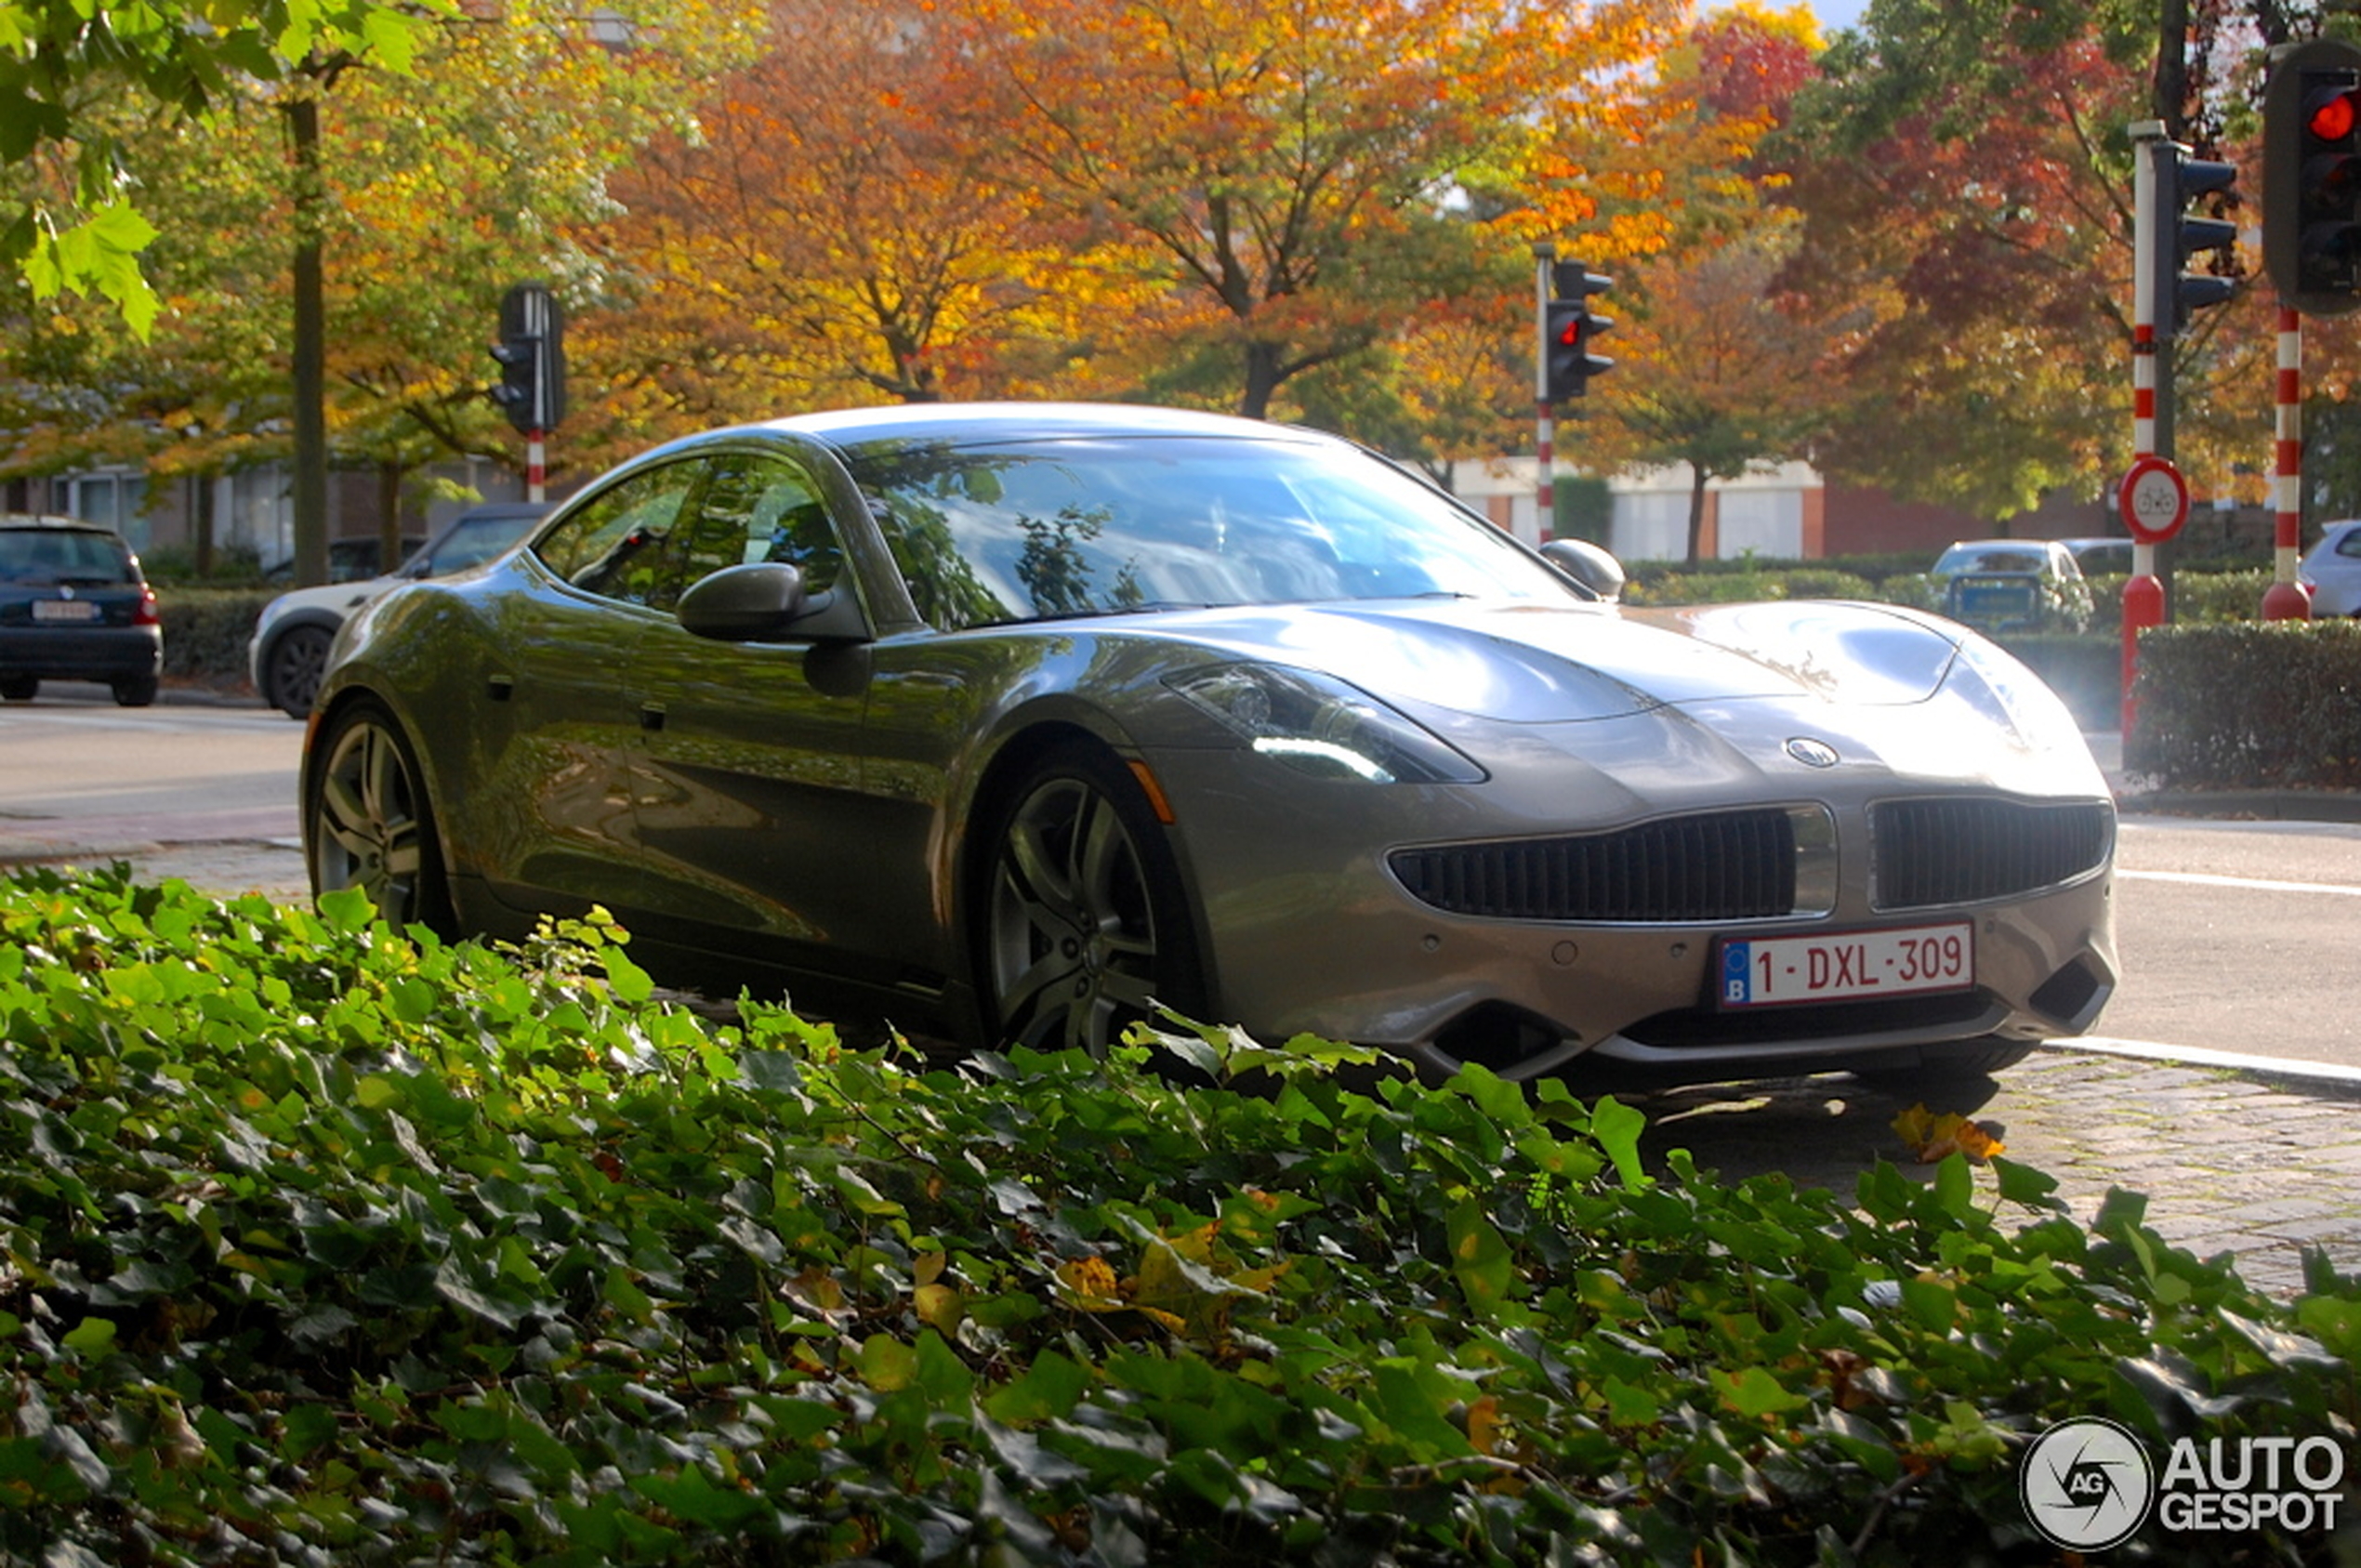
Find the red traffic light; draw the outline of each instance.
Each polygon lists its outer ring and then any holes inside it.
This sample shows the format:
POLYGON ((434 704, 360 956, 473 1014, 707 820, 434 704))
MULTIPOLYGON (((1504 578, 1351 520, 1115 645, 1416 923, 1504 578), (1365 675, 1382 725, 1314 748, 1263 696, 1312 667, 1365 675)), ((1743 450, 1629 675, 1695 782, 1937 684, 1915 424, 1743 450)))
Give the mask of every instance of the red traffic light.
POLYGON ((2355 94, 2348 91, 2340 91, 2317 97, 2306 106, 2305 126, 2311 136, 2323 141, 2340 141, 2352 135, 2361 113, 2356 108, 2355 94))

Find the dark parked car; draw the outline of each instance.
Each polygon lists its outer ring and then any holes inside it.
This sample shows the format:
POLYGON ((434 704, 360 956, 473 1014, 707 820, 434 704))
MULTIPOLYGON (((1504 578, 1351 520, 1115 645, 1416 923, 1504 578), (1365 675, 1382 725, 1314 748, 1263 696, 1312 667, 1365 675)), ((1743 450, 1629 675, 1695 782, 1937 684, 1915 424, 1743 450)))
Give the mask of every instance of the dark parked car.
POLYGON ((1984 631, 2081 631, 2088 628, 2094 610, 2090 587, 2075 557, 2063 541, 1998 539, 1953 543, 1929 572, 1941 596, 1940 607, 1950 617, 1984 631))
POLYGON ((0 698, 20 702, 35 697, 44 679, 88 680, 108 683, 118 705, 145 706, 156 699, 163 655, 158 604, 135 556, 119 534, 69 518, 0 515, 0 698))
POLYGON ((521 936, 540 914, 612 908, 652 969, 702 983, 843 998, 928 1034, 1100 1048, 1158 1004, 1284 1040, 1301 1031, 1387 1048, 1435 1074, 1471 1061, 1521 1079, 1615 1061, 1709 1078, 1849 1063, 1894 1071, 1990 1070, 2092 1021, 2117 982, 2110 909, 2114 802, 2070 715, 2027 669, 1972 632, 1919 611, 1821 601, 1626 611, 1405 470, 1345 441, 1270 424, 1133 406, 918 405, 808 415, 671 442, 592 482, 515 551, 474 574, 398 587, 356 611, 326 674, 302 772, 306 852, 316 889, 362 888, 389 918, 521 936))
POLYGON ((543 502, 481 503, 464 511, 391 574, 292 590, 272 600, 260 614, 249 644, 249 675, 257 692, 269 703, 297 719, 309 716, 332 640, 351 610, 401 583, 456 573, 480 564, 514 546, 549 509, 543 502))

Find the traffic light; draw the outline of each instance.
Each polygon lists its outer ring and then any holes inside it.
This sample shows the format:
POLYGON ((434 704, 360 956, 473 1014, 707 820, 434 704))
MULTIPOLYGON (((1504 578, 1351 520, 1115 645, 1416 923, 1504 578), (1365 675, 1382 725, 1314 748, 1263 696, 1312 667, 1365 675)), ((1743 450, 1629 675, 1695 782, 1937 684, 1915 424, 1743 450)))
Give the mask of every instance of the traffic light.
POLYGON ((2341 314, 2361 308, 2361 48, 2339 40, 2315 40, 2288 51, 2275 62, 2266 88, 2264 113, 2265 191, 2263 240, 2266 271, 2285 305, 2310 314, 2341 314))
POLYGON ((1553 402, 1584 395, 1589 378, 1611 369, 1614 361, 1592 352, 1593 340, 1614 326, 1612 319, 1596 314, 1589 307, 1589 296, 1611 289, 1613 280, 1589 272, 1580 262, 1557 262, 1551 270, 1553 296, 1545 307, 1542 336, 1543 400, 1553 402))
POLYGON ((500 316, 500 339, 490 350, 502 368, 502 381, 491 393, 517 429, 529 433, 551 429, 563 418, 565 399, 562 343, 562 312, 546 287, 532 283, 514 286, 504 296, 500 316))
POLYGON ((2197 253, 2232 247, 2236 241, 2237 226, 2225 220, 2188 216, 2183 210, 2196 196, 2232 190, 2237 173, 2231 165, 2193 158, 2186 148, 2169 139, 2145 142, 2153 165, 2157 231, 2151 249, 2155 276, 2155 328, 2159 338, 2176 337, 2193 310, 2226 301, 2236 289, 2233 278, 2183 271, 2186 263, 2197 253))

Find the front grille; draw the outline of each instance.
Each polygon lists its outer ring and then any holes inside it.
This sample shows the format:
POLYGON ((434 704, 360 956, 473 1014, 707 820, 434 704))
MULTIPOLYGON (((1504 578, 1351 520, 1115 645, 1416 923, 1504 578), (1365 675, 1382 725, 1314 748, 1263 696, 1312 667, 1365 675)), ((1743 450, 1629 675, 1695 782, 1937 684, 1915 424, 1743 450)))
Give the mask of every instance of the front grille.
POLYGON ((2107 803, 2048 805, 1993 798, 1901 799, 1880 803, 1872 809, 1876 907, 1895 910, 1967 903, 2021 895, 2068 882, 2104 864, 2113 849, 2114 810, 2107 803))
POLYGON ((1790 810, 1768 809, 1662 820, 1604 834, 1400 850, 1389 857, 1392 869, 1410 894, 1431 906, 1459 915, 1522 920, 1701 923, 1785 916, 1796 912, 1798 885, 1797 828, 1790 810))

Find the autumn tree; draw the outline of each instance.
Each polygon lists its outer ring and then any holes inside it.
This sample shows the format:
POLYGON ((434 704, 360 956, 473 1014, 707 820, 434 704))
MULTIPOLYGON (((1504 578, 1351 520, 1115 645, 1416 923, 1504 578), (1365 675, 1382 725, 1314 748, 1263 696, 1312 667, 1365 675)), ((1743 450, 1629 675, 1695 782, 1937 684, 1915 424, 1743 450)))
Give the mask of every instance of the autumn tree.
POLYGON ((1096 275, 1089 254, 1037 223, 1035 197, 962 134, 964 69, 950 36, 916 7, 847 7, 830 0, 772 0, 760 56, 698 97, 694 134, 658 138, 613 186, 625 215, 587 233, 606 270, 609 314, 585 324, 640 417, 662 427, 772 415, 817 402, 931 400, 953 387, 967 394, 1007 389, 1026 343, 1067 341, 1075 311, 1121 281, 1096 275))
MULTIPOLYGON (((410 78, 363 68, 343 73, 320 125, 324 433, 341 463, 376 463, 391 484, 439 456, 507 454, 507 431, 483 393, 496 368, 485 351, 502 289, 521 278, 545 277, 576 294, 597 285, 598 262, 567 242, 574 223, 613 209, 605 178, 634 143, 678 114, 685 86, 751 43, 727 5, 669 6, 624 49, 585 32, 573 7, 517 2, 438 31, 410 78)), ((278 80, 241 82, 206 120, 180 118, 125 133, 128 154, 155 172, 140 198, 160 231, 149 257, 162 308, 148 342, 130 341, 94 312, 39 308, 19 292, 8 358, 20 381, 50 388, 17 428, 16 471, 33 471, 139 445, 153 472, 204 472, 288 457, 292 313, 288 260, 298 233, 278 80)))
MULTIPOLYGON (((1999 521, 2057 491, 2094 496, 2120 474, 2131 453, 2132 122, 2157 117, 2205 155, 2244 160, 2259 72, 2244 62, 2228 7, 2191 7, 2170 114, 2158 115, 2157 9, 2130 3, 2038 7, 1985 0, 1877 0, 1860 31, 1827 51, 1784 147, 1795 177, 1786 195, 1807 222, 1790 284, 1822 298, 1886 290, 1897 306, 1864 336, 1843 368, 1865 398, 1819 451, 1823 470, 1908 498, 1947 503, 1999 521)), ((2175 349, 2181 460, 2209 492, 2227 493, 2240 454, 2258 461, 2268 451, 2269 343, 2266 304, 2245 289, 2230 306, 2199 313, 2175 349)), ((2249 159, 2245 188, 2258 190, 2259 170, 2249 159)))
POLYGON ((452 0, 407 4, 385 0, 209 0, 204 4, 154 0, 109 7, 82 0, 0 0, 0 165, 16 174, 10 220, 0 231, 0 255, 19 268, 38 299, 65 289, 99 292, 114 302, 136 331, 145 333, 157 307, 138 258, 156 232, 130 197, 143 166, 130 155, 125 99, 165 118, 210 116, 251 84, 282 81, 322 54, 365 59, 404 72, 437 15, 451 13, 452 0))
POLYGON ((1629 71, 1646 58, 1676 7, 1652 0, 1595 7, 1503 7, 1487 0, 939 0, 934 11, 982 72, 975 101, 997 128, 1008 152, 1081 233, 1151 257, 1169 289, 1100 339, 1099 353, 1126 355, 1143 388, 1268 415, 1281 388, 1306 373, 1348 361, 1402 332, 1434 300, 1497 287, 1503 254, 1518 257, 1564 215, 1546 199, 1566 187, 1547 165, 1552 150, 1630 100, 1629 71), (1522 199, 1504 211, 1483 198, 1513 188, 1522 199))

